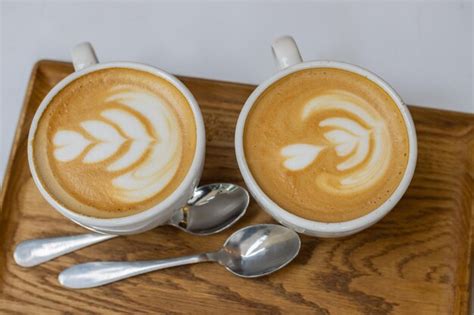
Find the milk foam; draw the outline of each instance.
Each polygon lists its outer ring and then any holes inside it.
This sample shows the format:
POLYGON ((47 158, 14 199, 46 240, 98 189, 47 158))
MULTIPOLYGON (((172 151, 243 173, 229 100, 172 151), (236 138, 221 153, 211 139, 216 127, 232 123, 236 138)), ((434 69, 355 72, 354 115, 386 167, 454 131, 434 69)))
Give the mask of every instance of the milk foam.
POLYGON ((349 71, 327 67, 307 69, 294 72, 274 82, 258 96, 246 118, 243 135, 243 143, 245 158, 250 171, 257 184, 266 195, 283 209, 299 217, 320 222, 340 222, 356 219, 380 207, 395 191, 403 177, 410 154, 408 144, 408 134, 402 113, 394 99, 380 86, 366 77, 349 71))
POLYGON ((319 127, 324 128, 323 136, 329 144, 314 144, 293 143, 282 148, 280 154, 284 159, 283 166, 290 171, 301 171, 316 161, 319 155, 330 150, 335 150, 338 157, 347 157, 335 166, 338 172, 326 172, 316 175, 316 182, 322 189, 335 193, 352 193, 366 188, 379 181, 384 174, 391 152, 390 138, 384 120, 374 111, 370 109, 370 105, 363 99, 352 93, 340 90, 332 90, 314 98, 304 105, 301 117, 301 123, 305 122, 309 117, 327 112, 344 113, 344 118, 335 114, 319 122, 319 127))
POLYGON ((54 96, 40 118, 32 143, 33 161, 40 181, 48 194, 64 207, 82 215, 99 218, 115 218, 129 216, 152 208, 169 198, 181 185, 189 172, 195 157, 197 141, 197 131, 193 108, 183 93, 171 82, 152 73, 133 69, 116 67, 104 69, 85 74, 69 83, 54 96))
POLYGON ((91 142, 79 133, 73 131, 65 130, 61 130, 55 134, 53 142, 56 148, 54 154, 56 160, 63 162, 67 162, 75 159, 79 155, 83 152, 83 151, 91 142))
POLYGON ((319 146, 308 144, 293 144, 285 147, 281 149, 281 155, 287 158, 284 162, 284 167, 292 171, 296 171, 301 170, 305 168, 311 164, 317 157, 321 150, 325 149, 325 146, 319 146))
POLYGON ((132 90, 116 85, 105 102, 112 104, 118 104, 130 110, 125 110, 118 106, 101 111, 97 120, 86 120, 79 123, 82 128, 81 132, 69 130, 58 130, 54 136, 53 141, 55 147, 54 154, 55 159, 61 162, 66 162, 82 158, 82 163, 89 164, 107 162, 104 167, 107 172, 119 174, 111 179, 114 190, 114 197, 121 201, 130 203, 143 201, 162 191, 174 176, 180 163, 182 146, 179 125, 177 118, 158 96, 143 90, 132 90), (129 144, 128 148, 124 153, 120 150, 125 144, 129 144))

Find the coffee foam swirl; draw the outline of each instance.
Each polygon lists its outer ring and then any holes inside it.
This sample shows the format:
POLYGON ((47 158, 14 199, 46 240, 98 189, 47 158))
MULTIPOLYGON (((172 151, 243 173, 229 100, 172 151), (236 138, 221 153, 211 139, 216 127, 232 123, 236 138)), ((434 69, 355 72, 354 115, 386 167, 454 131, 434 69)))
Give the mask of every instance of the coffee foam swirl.
POLYGON ((133 111, 128 111, 118 108, 113 108, 105 110, 100 113, 100 119, 82 121, 80 124, 85 134, 69 130, 58 130, 54 136, 53 141, 55 146, 54 157, 61 162, 68 162, 78 158, 82 155, 82 163, 88 164, 101 162, 110 159, 117 158, 106 166, 107 172, 118 172, 131 167, 128 171, 113 178, 112 183, 115 188, 114 197, 125 202, 139 202, 147 199, 161 191, 169 182, 176 172, 179 165, 182 145, 180 141, 178 123, 176 118, 157 96, 143 91, 132 91, 116 86, 104 102, 113 104, 117 103, 133 111), (126 142, 130 143, 127 151, 118 157, 117 152, 126 142), (137 113, 144 118, 139 120, 137 113), (144 156, 149 149, 151 154, 144 156), (147 129, 151 130, 150 134, 147 129))
POLYGON ((192 109, 183 94, 171 82, 147 72, 122 68, 111 68, 87 74, 70 83, 54 97, 40 119, 33 143, 34 161, 40 178, 45 188, 57 201, 73 211, 89 216, 106 218, 127 216, 150 208, 162 201, 175 191, 185 177, 193 161, 196 143, 196 127, 192 109))
POLYGON ((318 156, 328 150, 334 149, 337 155, 346 159, 337 164, 335 173, 325 172, 317 175, 316 182, 322 189, 334 193, 347 193, 352 194, 360 190, 364 190, 370 187, 373 183, 377 183, 384 174, 391 153, 390 138, 385 123, 378 113, 372 110, 369 104, 363 99, 352 93, 341 90, 333 90, 311 99, 303 108, 300 122, 304 123, 310 116, 328 112, 344 113, 344 117, 340 117, 335 114, 319 122, 319 127, 324 129, 323 135, 329 144, 322 145, 300 144, 302 143, 291 144, 281 149, 280 154, 286 159, 283 163, 284 167, 291 171, 299 171, 303 170, 316 160, 318 156))
POLYGON ((337 222, 351 220, 371 212, 385 202, 397 188, 405 171, 409 155, 407 130, 397 104, 381 87, 365 77, 345 70, 330 68, 315 68, 294 72, 271 84, 255 101, 245 121, 243 145, 246 162, 257 184, 268 197, 282 208, 300 217, 323 222, 337 222))

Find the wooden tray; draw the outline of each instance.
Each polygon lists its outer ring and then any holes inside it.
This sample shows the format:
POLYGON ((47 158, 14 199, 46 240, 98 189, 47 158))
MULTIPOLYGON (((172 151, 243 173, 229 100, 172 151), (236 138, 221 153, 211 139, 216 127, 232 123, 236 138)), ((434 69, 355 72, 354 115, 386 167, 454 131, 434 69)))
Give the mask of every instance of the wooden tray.
MULTIPOLYGON (((235 230, 252 223, 273 221, 252 201, 247 216, 234 227, 215 236, 203 237, 191 236, 170 227, 164 227, 139 235, 118 238, 71 254, 31 269, 21 268, 14 263, 12 255, 15 244, 26 239, 85 232, 81 228, 54 211, 40 195, 31 178, 27 164, 26 145, 28 129, 37 106, 51 88, 74 69, 69 63, 40 60, 33 69, 8 166, 1 197, 0 246, 0 311, 31 314, 74 313, 144 312, 163 313, 288 313, 345 314, 367 313, 374 314, 444 314, 468 312, 472 236, 474 129, 474 115, 411 107, 419 138, 419 154, 417 170, 409 190, 394 210, 378 224, 359 234, 341 239, 320 239, 302 236, 302 252, 287 268, 268 277, 250 280, 238 278, 217 264, 200 264, 159 271, 99 288, 77 291, 65 289, 58 284, 57 275, 62 269, 77 263, 95 260, 125 260, 156 259, 189 254, 216 249, 235 230)), ((242 105, 254 86, 182 77, 202 107, 207 130, 207 154, 202 183, 225 181, 244 185, 234 157, 233 138, 235 124, 242 105)))

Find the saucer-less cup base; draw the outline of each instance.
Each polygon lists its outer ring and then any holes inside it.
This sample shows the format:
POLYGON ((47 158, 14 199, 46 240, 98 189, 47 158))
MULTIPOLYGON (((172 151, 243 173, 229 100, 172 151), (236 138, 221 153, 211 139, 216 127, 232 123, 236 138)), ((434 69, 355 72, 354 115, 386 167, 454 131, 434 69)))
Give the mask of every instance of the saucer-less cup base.
POLYGON ((406 191, 413 176, 416 164, 417 154, 417 144, 416 133, 413 121, 407 107, 396 92, 382 79, 369 71, 351 64, 332 61, 317 61, 303 62, 295 42, 290 36, 284 36, 274 41, 272 47, 276 63, 279 69, 277 73, 259 85, 249 97, 243 107, 238 119, 235 135, 235 146, 237 162, 245 182, 250 192, 259 205, 276 220, 282 224, 291 228, 298 232, 313 236, 324 237, 338 237, 350 235, 365 229, 377 222, 390 212, 406 191), (258 97, 273 83, 289 74, 303 69, 318 68, 323 67, 341 69, 353 72, 363 76, 377 84, 387 92, 397 105, 404 119, 407 128, 409 143, 409 157, 407 167, 399 185, 390 197, 380 207, 365 215, 353 220, 334 223, 329 223, 313 221, 296 216, 282 208, 267 196, 257 184, 250 171, 245 158, 243 146, 243 137, 245 122, 250 110, 258 97))
POLYGON ((73 64, 76 71, 59 82, 47 95, 41 103, 34 117, 30 128, 28 142, 28 160, 33 179, 43 197, 58 211, 74 222, 90 230, 110 234, 133 234, 142 232, 164 224, 171 218, 174 212, 186 205, 200 179, 204 163, 205 149, 205 134, 203 118, 196 100, 187 88, 175 77, 162 70, 143 64, 126 62, 98 63, 94 50, 89 43, 83 43, 76 46, 72 51, 73 64), (167 80, 180 90, 187 100, 192 110, 196 124, 196 147, 193 160, 190 168, 184 179, 175 191, 163 201, 151 208, 140 213, 120 218, 102 219, 85 216, 72 211, 59 204, 46 190, 39 179, 33 161, 33 140, 38 122, 42 114, 56 94, 72 81, 82 76, 95 71, 115 67, 127 68, 145 71, 167 80))

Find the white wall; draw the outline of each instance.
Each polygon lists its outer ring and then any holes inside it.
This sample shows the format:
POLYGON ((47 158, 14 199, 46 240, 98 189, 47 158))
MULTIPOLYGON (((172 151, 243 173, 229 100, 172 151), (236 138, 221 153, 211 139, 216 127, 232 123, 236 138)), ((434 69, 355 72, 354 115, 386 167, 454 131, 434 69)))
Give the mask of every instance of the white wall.
POLYGON ((387 2, 383 1, 363 2, 313 2, 297 3, 289 0, 278 3, 250 2, 219 3, 215 2, 174 2, 166 3, 154 1, 117 2, 105 1, 84 2, 34 1, 1 2, 1 56, 0 60, 1 78, 1 129, 0 177, 2 179, 30 71, 36 61, 43 58, 69 60, 69 49, 76 43, 86 40, 93 42, 100 59, 105 61, 120 60, 140 61, 161 67, 173 73, 241 82, 258 83, 275 71, 269 45, 274 36, 292 34, 299 44, 304 59, 334 59, 355 63, 370 69, 382 76, 400 93, 407 103, 474 113, 472 102, 473 45, 472 2, 387 2))

